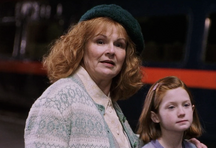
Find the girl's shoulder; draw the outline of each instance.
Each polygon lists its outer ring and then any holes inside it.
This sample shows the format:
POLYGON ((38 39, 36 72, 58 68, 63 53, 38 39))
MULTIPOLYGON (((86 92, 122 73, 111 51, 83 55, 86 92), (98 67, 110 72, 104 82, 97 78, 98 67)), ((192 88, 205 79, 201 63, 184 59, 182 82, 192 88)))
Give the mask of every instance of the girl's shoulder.
POLYGON ((159 140, 153 140, 143 146, 142 148, 163 148, 158 141, 159 140))
POLYGON ((186 140, 184 140, 183 145, 184 143, 184 148, 197 148, 194 144, 186 140))
MULTIPOLYGON (((143 146, 142 148, 163 148, 157 140, 153 140, 143 146)), ((184 146, 182 147, 187 148, 197 148, 194 144, 186 140, 184 140, 183 143, 184 146)))
POLYGON ((145 144, 142 148, 155 148, 150 141, 149 143, 145 144))

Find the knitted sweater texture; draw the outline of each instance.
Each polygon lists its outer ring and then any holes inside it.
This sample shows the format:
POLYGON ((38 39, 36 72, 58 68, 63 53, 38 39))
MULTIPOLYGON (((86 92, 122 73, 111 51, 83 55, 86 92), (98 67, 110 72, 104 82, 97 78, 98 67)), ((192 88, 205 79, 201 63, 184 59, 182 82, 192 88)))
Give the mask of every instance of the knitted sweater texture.
MULTIPOLYGON (((73 76, 59 80, 46 89, 42 95, 38 98, 32 106, 29 113, 28 117, 26 121, 25 132, 24 139, 25 137, 25 148, 118 148, 115 139, 110 130, 103 117, 104 112, 104 108, 102 105, 96 104, 88 94, 82 82, 75 73, 73 76)), ((120 108, 115 101, 113 104, 120 121, 127 135, 130 142, 132 148, 138 148, 138 137, 134 134, 120 108)))

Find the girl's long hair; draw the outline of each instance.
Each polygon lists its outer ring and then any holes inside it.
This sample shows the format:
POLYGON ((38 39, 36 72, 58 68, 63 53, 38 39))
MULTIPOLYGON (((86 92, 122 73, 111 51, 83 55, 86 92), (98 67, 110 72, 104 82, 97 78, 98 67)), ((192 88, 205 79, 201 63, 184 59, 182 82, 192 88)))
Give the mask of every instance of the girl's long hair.
MULTIPOLYGON (((185 83, 178 78, 174 76, 170 76, 161 79, 151 86, 145 99, 143 109, 139 119, 138 129, 137 133, 140 135, 140 139, 147 143, 149 141, 158 139, 162 135, 159 123, 154 123, 151 119, 151 111, 153 111, 157 114, 159 110, 159 106, 165 94, 168 90, 173 89, 180 87, 181 87, 186 90, 189 95, 192 105, 196 104, 195 103, 189 90, 185 83)), ((193 117, 193 121, 189 129, 185 131, 184 138, 190 138, 199 137, 202 133, 202 129, 201 125, 196 108, 194 108, 193 117)))

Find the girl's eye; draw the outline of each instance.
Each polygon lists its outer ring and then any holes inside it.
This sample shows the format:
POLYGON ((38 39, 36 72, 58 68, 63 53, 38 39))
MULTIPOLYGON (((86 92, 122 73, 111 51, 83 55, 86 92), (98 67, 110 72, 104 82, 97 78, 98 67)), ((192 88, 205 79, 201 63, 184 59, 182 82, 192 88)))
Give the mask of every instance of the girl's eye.
POLYGON ((185 102, 184 107, 189 107, 190 105, 190 103, 186 103, 185 102))
POLYGON ((168 106, 168 109, 174 109, 174 106, 168 106))

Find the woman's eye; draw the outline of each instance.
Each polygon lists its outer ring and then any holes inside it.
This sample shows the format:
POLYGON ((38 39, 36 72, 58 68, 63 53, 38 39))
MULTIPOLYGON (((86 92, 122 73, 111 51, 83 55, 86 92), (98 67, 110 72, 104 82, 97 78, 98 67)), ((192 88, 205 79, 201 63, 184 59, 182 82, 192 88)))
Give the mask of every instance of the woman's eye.
POLYGON ((97 40, 97 44, 104 44, 104 41, 102 40, 97 40))
POLYGON ((121 43, 117 43, 116 46, 117 47, 124 49, 126 48, 125 44, 121 43))

